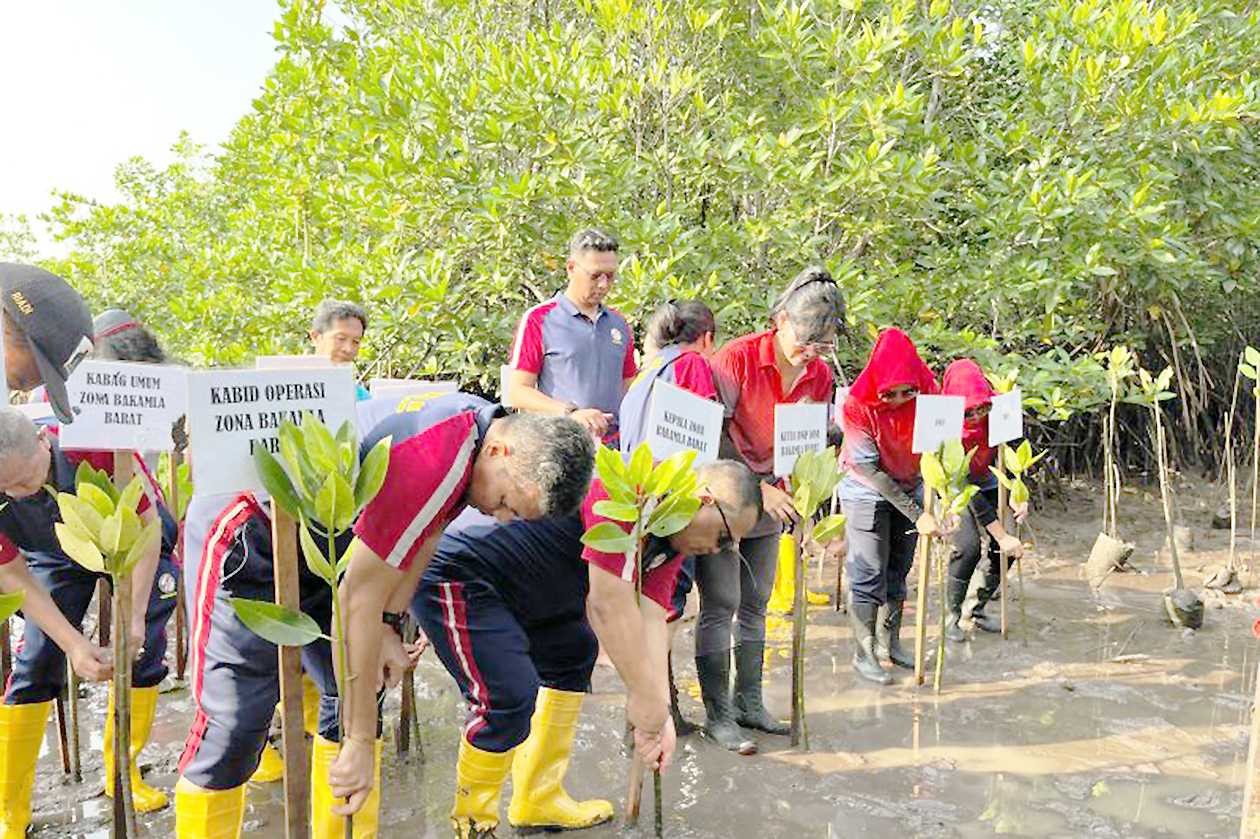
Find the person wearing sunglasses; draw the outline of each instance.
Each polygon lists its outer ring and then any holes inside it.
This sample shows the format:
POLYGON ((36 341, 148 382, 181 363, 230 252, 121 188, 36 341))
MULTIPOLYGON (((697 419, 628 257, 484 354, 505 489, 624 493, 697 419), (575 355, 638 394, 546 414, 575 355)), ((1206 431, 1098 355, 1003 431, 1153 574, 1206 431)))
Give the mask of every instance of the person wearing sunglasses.
POLYGON ((617 442, 617 410, 627 387, 636 374, 633 333, 623 315, 604 304, 617 277, 619 243, 614 236, 589 228, 574 235, 569 244, 566 271, 568 283, 563 291, 528 310, 519 323, 509 364, 507 404, 520 411, 573 417, 597 438, 616 448, 617 442))
POLYGON ((696 572, 701 607, 696 634, 696 667, 706 714, 705 732, 725 748, 745 754, 756 752, 756 743, 743 734, 741 727, 778 735, 788 734, 788 726, 771 715, 764 705, 762 687, 767 603, 772 592, 780 533, 796 524, 798 517, 789 494, 773 475, 775 404, 832 401, 834 375, 822 356, 831 351, 844 310, 843 298, 832 276, 822 267, 812 266, 800 272, 774 302, 770 314, 770 329, 731 340, 714 355, 713 364, 716 388, 725 410, 722 456, 741 459, 759 478, 765 514, 737 549, 697 557, 696 572), (731 679, 732 652, 735 661, 734 690, 731 679))
POLYGON ((920 357, 909 337, 896 328, 880 332, 867 364, 852 385, 843 408, 845 437, 840 460, 847 474, 840 484, 840 496, 846 519, 847 548, 846 571, 850 588, 849 616, 855 643, 853 666, 860 677, 885 686, 893 681, 878 659, 885 657, 898 667, 913 668, 913 658, 901 648, 899 634, 906 595, 906 578, 912 565, 919 535, 930 537, 940 533, 935 518, 923 510, 919 455, 911 451, 917 395, 937 393, 935 376, 920 357))
POLYGON ((595 512, 595 505, 608 497, 597 478, 578 515, 502 523, 467 511, 445 531, 410 608, 470 708, 460 741, 451 818, 456 837, 491 836, 500 821, 500 793, 510 771, 513 783, 507 821, 521 832, 580 829, 612 820, 614 806, 607 800, 575 801, 565 790, 564 780, 572 755, 577 724, 601 643, 628 689, 627 715, 635 730, 636 749, 648 767, 667 766, 675 745, 666 692, 666 620, 670 610, 675 579, 684 556, 735 544, 753 525, 761 511, 756 478, 741 464, 724 461, 699 466, 702 505, 689 525, 669 538, 649 538, 642 568, 634 568, 623 554, 607 554, 582 545, 580 536, 594 524, 609 521, 595 512), (642 598, 636 604, 636 577, 642 573, 642 598))
MULTIPOLYGON (((703 399, 716 401, 717 396, 709 359, 714 351, 716 324, 714 315, 708 306, 699 300, 670 300, 657 307, 648 320, 645 332, 645 356, 641 370, 631 384, 620 406, 619 419, 621 453, 628 457, 648 436, 648 417, 656 384, 663 382, 681 388, 703 399)), ((672 647, 694 579, 695 557, 685 557, 679 572, 669 619, 671 653, 669 663, 670 707, 676 734, 681 737, 693 733, 696 728, 684 719, 679 708, 672 661, 672 647)))
MULTIPOLYGON (((982 584, 976 589, 976 601, 968 614, 974 627, 987 632, 1000 632, 1000 623, 984 613, 985 605, 998 591, 1003 554, 1011 564, 1023 554, 1022 542, 1004 529, 998 514, 998 487, 996 478, 990 469, 997 455, 997 448, 988 446, 989 423, 988 418, 995 392, 979 365, 971 359, 960 359, 951 363, 943 376, 941 393, 965 397, 963 437, 962 442, 965 450, 973 452, 969 480, 979 488, 953 535, 946 592, 949 612, 945 636, 952 642, 965 642, 966 634, 962 626, 963 609, 972 577, 981 560, 982 528, 990 536, 982 584)), ((1028 512, 1026 504, 1011 507, 1017 521, 1025 521, 1028 512)))

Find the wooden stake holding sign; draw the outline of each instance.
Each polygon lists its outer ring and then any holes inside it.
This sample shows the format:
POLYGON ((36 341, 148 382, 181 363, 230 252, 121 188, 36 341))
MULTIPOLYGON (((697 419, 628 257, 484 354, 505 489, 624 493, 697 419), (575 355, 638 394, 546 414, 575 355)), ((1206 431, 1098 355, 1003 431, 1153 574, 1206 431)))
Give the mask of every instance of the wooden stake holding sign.
MULTIPOLYGON (((130 574, 115 578, 113 588, 113 612, 116 622, 113 635, 114 665, 114 765, 104 769, 113 772, 115 794, 113 798, 113 834, 115 838, 139 836, 132 794, 130 770, 131 716, 130 690, 132 665, 129 634, 132 588, 130 574)), ((120 492, 129 483, 133 475, 132 451, 114 452, 114 481, 120 492)))
MULTIPOLYGON (((1005 467, 1002 456, 1002 445, 1023 436, 1022 394, 1019 388, 1015 388, 1007 393, 995 395, 992 399, 989 417, 988 445, 997 449, 997 456, 993 467, 999 479, 998 494, 998 520, 1004 530, 1008 531, 1008 491, 1005 485, 1005 467)), ((1000 620, 1001 636, 1004 641, 1008 638, 1008 603, 1010 596, 1008 585, 1008 564, 1005 555, 999 557, 1000 585, 1000 620)), ((1022 561, 1017 559, 1020 563, 1022 579, 1022 561)))
MULTIPOLYGON (((912 445, 912 452, 919 454, 938 451, 948 440, 961 440, 965 400, 962 396, 915 396, 916 406, 912 445)), ((919 565, 918 589, 916 600, 915 658, 915 680, 917 686, 925 683, 926 623, 930 577, 929 565, 933 556, 931 539, 919 537, 916 546, 916 561, 919 565)), ((925 483, 923 487, 923 511, 929 514, 934 514, 934 492, 925 483)))
MULTIPOLYGON (((299 423, 306 411, 333 429, 355 420, 355 383, 349 366, 296 369, 235 370, 195 373, 189 376, 188 411, 193 477, 197 492, 209 495, 241 491, 260 493, 265 488, 255 465, 254 448, 280 451, 279 428, 284 419, 299 423)), ((309 754, 303 728, 300 647, 277 644, 280 685, 280 714, 285 766, 285 836, 289 839, 306 839, 310 828, 309 754)), ((295 612, 300 611, 298 537, 296 521, 272 500, 271 505, 275 602, 295 612)))

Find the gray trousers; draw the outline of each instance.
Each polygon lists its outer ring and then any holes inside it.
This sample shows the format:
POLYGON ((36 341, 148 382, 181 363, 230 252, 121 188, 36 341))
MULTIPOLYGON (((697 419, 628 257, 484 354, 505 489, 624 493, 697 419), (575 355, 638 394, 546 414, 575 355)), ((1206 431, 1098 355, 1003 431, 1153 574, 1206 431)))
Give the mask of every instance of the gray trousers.
POLYGON ((729 551, 697 557, 696 578, 700 600, 700 608, 696 638, 696 654, 700 656, 724 652, 732 648, 732 621, 736 621, 734 644, 747 642, 765 643, 766 608, 774 582, 779 534, 777 530, 767 535, 742 538, 739 551, 729 551))
POLYGON ((912 566, 918 537, 914 524, 887 501, 863 501, 843 501, 848 543, 846 569, 852 602, 881 605, 889 601, 900 602, 906 599, 906 578, 912 566))

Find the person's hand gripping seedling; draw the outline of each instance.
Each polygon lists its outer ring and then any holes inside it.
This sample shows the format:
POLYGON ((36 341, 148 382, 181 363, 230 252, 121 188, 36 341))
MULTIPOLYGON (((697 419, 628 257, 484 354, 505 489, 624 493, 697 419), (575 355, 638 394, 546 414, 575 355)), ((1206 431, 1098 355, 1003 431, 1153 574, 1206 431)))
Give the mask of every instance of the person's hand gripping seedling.
MULTIPOLYGON (((609 496, 594 506, 594 513, 611 520, 595 524, 581 536, 583 544, 604 553, 623 554, 631 559, 635 569, 636 605, 641 601, 644 569, 645 547, 649 537, 667 538, 686 528, 702 505, 698 491, 698 476, 692 467, 697 453, 692 450, 681 452, 654 466, 650 449, 645 442, 638 447, 626 463, 617 452, 600 447, 596 460, 597 474, 609 496), (630 526, 628 530, 612 522, 621 522, 630 526)), ((631 696, 628 708, 635 739, 635 754, 632 764, 626 810, 627 824, 635 824, 638 819, 642 774, 646 765, 654 770, 655 813, 655 835, 662 836, 663 826, 660 770, 667 759, 673 743, 661 742, 666 733, 645 731, 635 724, 637 697, 631 696)), ((670 726, 667 701, 660 709, 667 730, 670 726)))
MULTIPOLYGON (((106 473, 83 460, 76 471, 74 493, 58 492, 56 498, 61 519, 54 527, 59 544, 70 558, 90 572, 106 574, 111 580, 114 649, 113 654, 114 729, 116 743, 131 743, 130 663, 142 652, 145 630, 145 604, 132 604, 132 572, 144 562, 150 573, 161 547, 161 521, 154 509, 145 522, 137 511, 143 495, 143 483, 137 475, 120 492, 106 473)), ((137 836, 130 749, 114 749, 114 766, 105 768, 114 776, 114 789, 120 791, 123 827, 127 836, 137 836)), ((83 663, 77 651, 70 654, 75 671, 90 670, 101 662, 83 663)))
MULTIPOLYGON (((269 642, 284 646, 302 646, 321 639, 334 644, 338 695, 345 698, 350 680, 362 675, 349 673, 344 610, 338 594, 338 583, 349 562, 350 547, 337 556, 337 538, 349 530, 360 511, 377 495, 384 481, 389 464, 391 437, 380 440, 360 463, 358 441, 349 421, 334 434, 311 414, 306 413, 300 427, 286 420, 279 429, 280 461, 262 445, 255 450, 255 464, 264 487, 279 508, 297 521, 302 556, 310 572, 328 584, 332 603, 333 637, 324 633, 316 621, 307 614, 273 602, 234 598, 229 600, 237 616, 252 631, 269 642)), ((345 732, 346 702, 340 703, 341 731, 345 732)), ((349 837, 353 818, 346 817, 346 830, 349 837)))

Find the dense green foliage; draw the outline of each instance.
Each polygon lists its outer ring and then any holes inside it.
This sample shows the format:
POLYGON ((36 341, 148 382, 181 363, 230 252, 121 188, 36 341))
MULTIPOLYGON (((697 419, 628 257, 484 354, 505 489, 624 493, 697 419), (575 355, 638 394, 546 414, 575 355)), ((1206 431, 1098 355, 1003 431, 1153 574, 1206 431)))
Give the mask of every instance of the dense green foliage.
POLYGON ((321 3, 284 2, 275 32, 281 58, 222 152, 208 157, 183 140, 180 161, 162 172, 135 160, 118 169, 124 202, 102 207, 67 194, 52 221, 72 253, 59 267, 99 305, 129 305, 191 362, 233 362, 299 345, 309 310, 325 294, 362 300, 374 315, 366 356, 393 374, 445 375, 491 390, 521 311, 563 285, 563 244, 574 227, 595 223, 621 236, 624 262, 613 302, 635 321, 665 297, 695 295, 711 302, 727 337, 763 325, 768 300, 802 265, 821 259, 841 281, 849 301, 850 340, 841 347, 841 364, 852 376, 881 325, 908 328, 937 367, 963 352, 1018 376, 1042 422, 1058 422, 1102 404, 1108 391, 1095 354, 1116 342, 1132 345, 1152 369, 1174 366, 1181 436, 1203 449, 1231 386, 1242 337, 1260 332, 1260 154, 1258 150, 1260 12, 1226 0, 1021 0, 1000 4, 843 0, 725 3, 702 0, 397 0, 344 0, 351 27, 322 23, 321 3))

